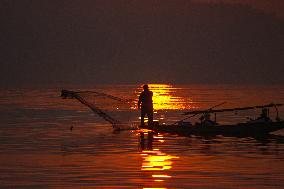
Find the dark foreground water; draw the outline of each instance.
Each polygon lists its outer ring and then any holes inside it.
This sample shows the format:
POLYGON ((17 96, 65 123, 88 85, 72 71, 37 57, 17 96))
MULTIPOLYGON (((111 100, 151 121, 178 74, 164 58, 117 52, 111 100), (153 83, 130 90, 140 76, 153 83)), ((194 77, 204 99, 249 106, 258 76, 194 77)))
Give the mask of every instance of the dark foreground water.
MULTIPOLYGON (((183 137, 165 134, 156 134, 151 137, 145 131, 144 140, 141 136, 142 131, 130 130, 114 132, 110 124, 106 122, 76 101, 71 99, 59 99, 60 91, 54 88, 38 90, 34 89, 10 90, 1 90, 0 102, 0 188, 284 188, 284 136, 284 132, 280 131, 266 138, 239 138, 218 136, 209 138, 195 136, 183 137)), ((273 102, 284 103, 284 87, 250 86, 191 86, 151 85, 155 95, 155 118, 161 122, 173 122, 182 118, 181 113, 187 109, 204 109, 226 101, 222 108, 259 105, 273 102)), ((140 89, 135 86, 100 86, 87 89, 98 89, 124 98, 136 98, 140 89)), ((219 116, 219 122, 224 123, 246 121, 248 116, 252 118, 259 113, 254 111, 236 112, 219 116)), ((129 110, 133 121, 139 122, 139 113, 135 110, 129 110)), ((284 119, 283 108, 279 108, 280 115, 284 119)), ((271 117, 275 118, 275 111, 271 109, 271 117)))

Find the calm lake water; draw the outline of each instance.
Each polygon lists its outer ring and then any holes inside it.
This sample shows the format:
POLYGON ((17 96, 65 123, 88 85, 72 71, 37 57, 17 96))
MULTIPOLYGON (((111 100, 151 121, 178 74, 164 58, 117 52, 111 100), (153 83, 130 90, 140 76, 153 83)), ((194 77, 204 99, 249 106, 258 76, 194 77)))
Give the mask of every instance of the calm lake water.
MULTIPOLYGON (((218 136, 209 138, 195 136, 183 137, 161 133, 153 135, 153 141, 146 131, 142 140, 141 131, 133 130, 125 130, 118 132, 114 132, 112 126, 74 99, 60 99, 60 88, 49 89, 31 89, 1 90, 0 107, 0 188, 146 188, 267 188, 284 188, 284 131, 279 131, 272 135, 265 138, 239 138, 218 136)), ((211 85, 176 85, 156 84, 149 86, 154 93, 155 119, 161 123, 172 123, 183 118, 182 113, 189 109, 206 109, 226 101, 220 108, 227 108, 274 103, 284 103, 284 86, 233 86, 211 85)), ((97 90, 127 99, 136 99, 142 86, 126 85, 82 87, 73 87, 73 90, 97 90)), ((130 103, 128 108, 118 108, 114 111, 109 103, 106 109, 110 114, 135 123, 139 123, 139 113, 134 103, 130 103)), ((254 118, 259 114, 259 110, 228 113, 218 115, 218 122, 223 123, 232 123, 248 121, 248 117, 254 118)), ((95 103, 98 98, 91 95, 84 96, 95 103)), ((284 119, 284 111, 282 106, 279 110, 280 117, 284 119)), ((270 109, 270 115, 274 119, 276 115, 274 109, 270 109)), ((198 117, 190 121, 196 122, 198 117)))

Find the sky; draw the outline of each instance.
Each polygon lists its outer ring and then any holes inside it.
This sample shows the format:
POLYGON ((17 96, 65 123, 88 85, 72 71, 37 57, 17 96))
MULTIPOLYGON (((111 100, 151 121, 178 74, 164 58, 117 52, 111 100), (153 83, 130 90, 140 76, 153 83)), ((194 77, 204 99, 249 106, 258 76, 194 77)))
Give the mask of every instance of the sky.
POLYGON ((70 85, 158 83, 187 84, 284 84, 284 0, 278 0, 144 0, 63 0, 59 1, 41 0, 0 0, 0 14, 1 30, 0 55, 1 59, 0 70, 0 87, 18 87, 51 85, 70 85))

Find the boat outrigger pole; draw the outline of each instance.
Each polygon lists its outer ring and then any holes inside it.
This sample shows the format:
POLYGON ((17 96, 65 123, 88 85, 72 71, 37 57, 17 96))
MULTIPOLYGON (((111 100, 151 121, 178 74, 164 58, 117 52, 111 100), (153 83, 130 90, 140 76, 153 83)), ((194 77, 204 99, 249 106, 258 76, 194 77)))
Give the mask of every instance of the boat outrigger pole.
MULTIPOLYGON (((208 109, 201 112, 202 111, 195 111, 198 112, 190 115, 192 116, 189 116, 172 124, 173 125, 178 124, 178 123, 186 120, 196 116, 202 113, 209 112, 213 110, 213 109, 222 105, 226 103, 227 102, 223 102, 219 104, 213 106, 208 109)), ((187 115, 186 113, 185 115, 187 115)))
MULTIPOLYGON (((115 119, 110 116, 94 105, 88 102, 79 94, 81 92, 77 92, 66 90, 62 90, 61 93, 61 97, 64 98, 74 98, 76 99, 83 104, 90 108, 90 109, 101 117, 108 122, 112 124, 113 127, 115 127, 115 125, 120 124, 120 121, 119 121, 115 119)), ((122 100, 122 99, 109 95, 103 93, 95 92, 94 93, 102 95, 107 97, 110 98, 117 100, 122 100)))
POLYGON ((238 108, 222 109, 213 110, 212 108, 207 110, 201 110, 185 112, 184 115, 191 115, 203 113, 213 113, 222 112, 231 111, 246 110, 260 108, 266 108, 275 107, 277 112, 277 118, 278 116, 278 111, 277 107, 280 106, 284 105, 282 104, 277 104, 271 103, 271 104, 256 106, 244 107, 238 108))

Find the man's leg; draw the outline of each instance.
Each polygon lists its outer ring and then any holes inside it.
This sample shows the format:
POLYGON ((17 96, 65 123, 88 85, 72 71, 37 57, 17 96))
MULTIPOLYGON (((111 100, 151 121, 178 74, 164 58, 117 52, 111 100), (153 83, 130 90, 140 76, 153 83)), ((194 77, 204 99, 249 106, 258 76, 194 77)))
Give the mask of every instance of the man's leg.
POLYGON ((153 111, 149 111, 147 112, 148 120, 148 125, 152 125, 153 123, 153 111))
POLYGON ((141 126, 142 126, 146 125, 144 123, 144 119, 146 114, 144 110, 141 109, 141 126))

